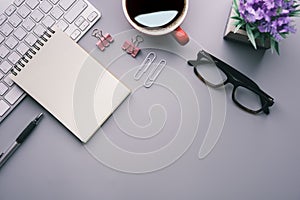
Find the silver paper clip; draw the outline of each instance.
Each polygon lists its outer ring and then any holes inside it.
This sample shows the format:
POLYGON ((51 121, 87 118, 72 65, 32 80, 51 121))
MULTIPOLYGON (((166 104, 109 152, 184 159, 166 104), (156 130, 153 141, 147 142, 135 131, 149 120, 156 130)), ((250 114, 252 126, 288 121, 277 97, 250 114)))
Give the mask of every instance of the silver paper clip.
POLYGON ((156 58, 156 54, 154 52, 150 52, 146 57, 134 75, 134 79, 137 80, 139 80, 143 75, 149 68, 150 66, 156 58))
POLYGON ((145 82, 144 81, 144 85, 146 88, 150 88, 154 83, 157 78, 160 74, 164 68, 166 66, 167 62, 166 60, 162 59, 153 69, 150 74, 147 78, 145 82))

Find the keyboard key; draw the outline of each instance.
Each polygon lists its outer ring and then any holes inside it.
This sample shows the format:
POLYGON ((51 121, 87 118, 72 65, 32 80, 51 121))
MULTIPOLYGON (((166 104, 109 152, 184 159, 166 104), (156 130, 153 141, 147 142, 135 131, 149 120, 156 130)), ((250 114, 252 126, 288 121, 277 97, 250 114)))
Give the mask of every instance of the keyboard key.
POLYGON ((16 28, 22 21, 22 19, 16 14, 12 15, 9 19, 9 23, 10 22, 12 26, 16 28))
POLYGON ((8 36, 12 33, 13 29, 9 24, 4 24, 0 29, 1 32, 6 36, 8 36))
POLYGON ((89 22, 86 21, 86 20, 79 26, 81 27, 79 27, 81 31, 85 31, 83 30, 87 29, 88 25, 89 27, 89 22))
POLYGON ((1 80, 4 75, 1 71, 0 69, 0 78, 1 80))
POLYGON ((34 45, 36 43, 37 39, 33 34, 29 34, 27 38, 25 40, 26 43, 30 46, 34 45))
POLYGON ((17 7, 18 7, 26 0, 15 0, 14 3, 17 7))
POLYGON ((1 45, 0 48, 0 57, 3 59, 6 57, 9 52, 8 48, 3 45, 1 45))
POLYGON ((22 24, 24 28, 28 31, 31 31, 35 25, 35 23, 33 22, 34 21, 29 18, 22 24))
POLYGON ((87 8, 87 4, 84 2, 80 0, 81 1, 78 1, 76 5, 73 7, 71 9, 64 17, 69 23, 72 23, 83 11, 87 8))
POLYGON ((35 29, 34 32, 38 37, 39 35, 39 37, 43 35, 46 30, 42 25, 38 25, 35 29))
POLYGON ((98 15, 95 11, 93 12, 89 15, 87 19, 91 22, 93 22, 96 18, 98 15))
POLYGON ((46 0, 45 0, 41 3, 40 8, 44 13, 48 13, 52 8, 52 5, 46 0))
POLYGON ((46 26, 44 27, 48 27, 46 28, 50 27, 50 28, 55 24, 55 20, 50 16, 46 16, 42 23, 46 26))
POLYGON ((80 16, 75 22, 75 25, 78 27, 85 21, 84 17, 80 16))
POLYGON ((4 79, 4 81, 8 86, 12 86, 14 83, 12 79, 8 76, 7 75, 4 79))
POLYGON ((14 49, 18 43, 18 41, 12 36, 11 36, 6 40, 5 44, 11 49, 14 49))
POLYGON ((8 111, 10 107, 7 103, 2 100, 0 100, 0 115, 1 117, 8 111))
POLYGON ((0 45, 4 40, 5 38, 0 34, 0 45))
POLYGON ((38 6, 39 2, 38 0, 27 0, 26 3, 29 7, 29 8, 33 9, 32 10, 38 6))
POLYGON ((50 0, 54 5, 58 3, 59 0, 50 0))
POLYGON ((73 40, 77 39, 78 37, 81 33, 77 28, 70 36, 73 40))
POLYGON ((21 41, 26 35, 27 34, 25 30, 24 32, 24 29, 21 27, 19 27, 14 33, 14 35, 17 39, 21 41))
POLYGON ((11 89, 4 97, 8 102, 12 105, 21 97, 24 92, 24 91, 20 89, 17 85, 14 85, 11 89))
POLYGON ((2 95, 9 89, 5 84, 0 82, 0 95, 2 95))
POLYGON ((21 59, 21 57, 18 53, 14 52, 13 52, 8 56, 8 60, 14 65, 21 59))
POLYGON ((61 0, 59 4, 64 10, 68 10, 70 7, 76 0, 61 0))
POLYGON ((40 12, 37 8, 36 11, 35 9, 31 15, 32 19, 36 22, 39 22, 44 16, 41 11, 40 12))
POLYGON ((60 20, 56 25, 57 25, 57 27, 63 31, 65 31, 68 27, 69 26, 64 20, 60 20))
POLYGON ((24 5, 17 10, 19 11, 17 11, 20 16, 24 19, 29 15, 31 11, 30 10, 27 6, 24 5))
POLYGON ((12 65, 6 61, 4 61, 0 64, 0 68, 5 74, 9 72, 12 67, 12 65))
POLYGON ((17 51, 22 55, 24 55, 29 49, 29 48, 26 44, 22 43, 17 47, 17 51))
POLYGON ((6 21, 7 17, 3 14, 1 14, 0 17, 0 25, 1 25, 6 21))
POLYGON ((58 7, 56 7, 51 11, 51 15, 57 20, 63 15, 63 11, 58 7))
POLYGON ((5 11, 6 15, 10 16, 15 12, 16 8, 14 5, 10 5, 5 11))

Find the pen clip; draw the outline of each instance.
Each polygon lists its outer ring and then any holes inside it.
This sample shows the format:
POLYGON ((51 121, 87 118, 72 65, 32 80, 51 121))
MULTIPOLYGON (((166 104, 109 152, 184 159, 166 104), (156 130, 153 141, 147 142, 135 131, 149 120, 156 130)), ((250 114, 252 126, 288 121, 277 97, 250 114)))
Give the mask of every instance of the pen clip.
POLYGON ((35 123, 38 123, 41 119, 43 117, 43 113, 41 113, 34 119, 35 123))

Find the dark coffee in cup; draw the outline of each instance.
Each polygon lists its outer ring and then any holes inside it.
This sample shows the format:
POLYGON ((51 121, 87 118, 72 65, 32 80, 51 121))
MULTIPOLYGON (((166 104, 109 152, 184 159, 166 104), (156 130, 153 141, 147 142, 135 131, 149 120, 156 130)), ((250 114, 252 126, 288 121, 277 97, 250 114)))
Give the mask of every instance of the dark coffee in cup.
POLYGON ((137 30, 145 34, 153 36, 159 36, 171 33, 179 44, 184 45, 188 43, 189 39, 187 34, 180 26, 185 18, 188 10, 189 0, 122 0, 122 5, 123 11, 128 22, 137 30))
POLYGON ((185 1, 183 0, 128 0, 126 2, 126 8, 129 16, 133 22, 142 27, 150 29, 163 28, 167 27, 173 23, 182 15, 185 8, 185 1))

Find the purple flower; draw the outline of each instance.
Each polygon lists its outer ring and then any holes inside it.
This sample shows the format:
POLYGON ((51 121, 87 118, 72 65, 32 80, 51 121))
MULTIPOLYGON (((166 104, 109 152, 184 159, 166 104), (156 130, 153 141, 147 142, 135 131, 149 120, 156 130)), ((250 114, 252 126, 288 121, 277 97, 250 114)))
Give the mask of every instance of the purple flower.
POLYGON ((265 22, 263 23, 261 23, 258 27, 258 28, 261 33, 265 33, 270 32, 271 28, 269 23, 265 22))
POLYGON ((239 5, 239 14, 247 24, 248 23, 258 31, 261 33, 266 33, 271 35, 275 40, 275 41, 279 41, 283 39, 283 34, 295 33, 295 28, 291 25, 291 21, 290 16, 295 9, 298 4, 296 4, 296 0, 240 0, 239 5))
POLYGON ((269 10, 273 9, 275 7, 275 3, 274 0, 268 0, 264 1, 264 3, 265 7, 269 10))

